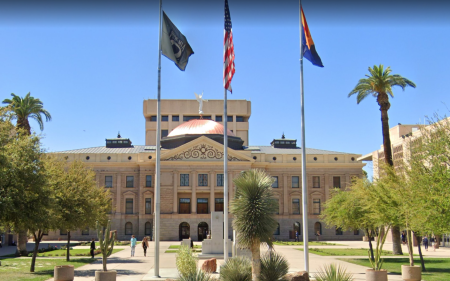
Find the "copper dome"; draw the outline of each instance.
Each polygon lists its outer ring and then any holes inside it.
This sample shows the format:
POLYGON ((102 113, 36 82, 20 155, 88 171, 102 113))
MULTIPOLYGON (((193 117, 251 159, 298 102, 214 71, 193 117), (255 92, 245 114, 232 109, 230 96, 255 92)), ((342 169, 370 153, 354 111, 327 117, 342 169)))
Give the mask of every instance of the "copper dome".
MULTIPOLYGON (((215 134, 224 135, 224 126, 217 122, 211 120, 203 119, 193 119, 180 125, 171 131, 167 137, 171 137, 185 135, 194 135, 215 134)), ((227 136, 235 136, 235 134, 229 130, 227 130, 227 136)))

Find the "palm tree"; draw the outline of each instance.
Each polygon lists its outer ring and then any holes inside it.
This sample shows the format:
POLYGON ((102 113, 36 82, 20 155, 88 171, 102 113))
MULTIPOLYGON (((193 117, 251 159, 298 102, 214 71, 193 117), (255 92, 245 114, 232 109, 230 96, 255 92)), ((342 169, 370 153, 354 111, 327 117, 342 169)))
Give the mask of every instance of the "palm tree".
MULTIPOLYGON (((397 74, 391 75, 391 70, 388 66, 384 71, 384 66, 380 64, 379 66, 374 65, 373 69, 370 67, 368 68, 370 75, 366 75, 367 78, 360 79, 356 87, 347 95, 349 97, 357 93, 357 105, 368 96, 371 95, 375 97, 380 108, 381 114, 382 130, 383 140, 384 156, 386 164, 393 167, 393 161, 389 131, 389 124, 388 111, 390 107, 389 96, 394 97, 392 90, 392 86, 400 86, 403 90, 408 86, 415 88, 416 86, 413 82, 397 74)), ((402 254, 400 235, 400 230, 398 226, 392 228, 393 244, 393 250, 394 254, 402 254)))
POLYGON ((273 181, 272 177, 261 170, 250 170, 242 173, 234 181, 236 188, 235 198, 230 205, 230 212, 234 215, 233 226, 237 233, 239 247, 251 249, 252 255, 252 281, 260 281, 261 266, 260 257, 260 247, 261 243, 266 243, 272 248, 272 243, 271 238, 277 227, 277 222, 274 218, 274 214, 278 211, 278 203, 274 199, 271 188, 273 181))
POLYGON ((41 132, 43 129, 43 123, 42 114, 44 115, 47 122, 51 120, 51 116, 49 112, 43 108, 43 104, 40 100, 33 97, 28 93, 24 99, 12 93, 12 99, 7 99, 3 100, 3 104, 7 104, 10 105, 13 115, 13 119, 17 119, 17 127, 26 131, 30 136, 31 132, 31 128, 28 119, 31 118, 37 121, 40 127, 41 132))

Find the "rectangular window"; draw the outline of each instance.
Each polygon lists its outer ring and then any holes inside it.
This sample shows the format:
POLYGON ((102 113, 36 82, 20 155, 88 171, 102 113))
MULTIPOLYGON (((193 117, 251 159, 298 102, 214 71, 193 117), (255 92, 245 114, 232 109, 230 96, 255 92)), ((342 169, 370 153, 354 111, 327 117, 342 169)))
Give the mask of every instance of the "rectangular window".
POLYGON ((216 114, 215 121, 218 122, 222 122, 223 118, 222 120, 222 116, 217 116, 216 114))
POLYGON ((273 177, 274 181, 272 185, 272 188, 278 188, 278 176, 273 176, 272 179, 273 177))
POLYGON ((224 175, 222 174, 217 174, 217 186, 224 186, 224 175))
POLYGON ((313 214, 316 215, 320 215, 321 213, 320 199, 313 199, 313 214))
POLYGON ((197 213, 200 214, 208 214, 208 199, 206 198, 198 198, 197 201, 197 213))
POLYGON ((146 175, 146 187, 152 187, 152 175, 146 175))
POLYGON ((336 227, 336 231, 335 234, 338 235, 343 235, 343 232, 341 228, 340 227, 336 227))
POLYGON ((180 174, 180 186, 189 186, 189 174, 180 174))
POLYGON ((198 174, 198 186, 208 186, 208 174, 198 174))
POLYGON ((125 206, 126 208, 125 213, 128 214, 133 214, 133 199, 131 198, 127 198, 126 201, 126 206, 125 206))
POLYGON ((161 138, 167 137, 168 135, 168 130, 161 130, 161 138))
POLYGON ((292 199, 292 213, 295 214, 300 214, 300 200, 298 199, 292 199))
POLYGON ((105 187, 108 188, 112 188, 113 186, 113 177, 111 176, 105 176, 105 187))
POLYGON ((336 188, 341 188, 341 183, 340 178, 339 176, 335 176, 334 178, 333 176, 333 187, 336 188))
POLYGON ((218 212, 223 212, 224 208, 224 202, 223 198, 215 198, 215 211, 218 212))
POLYGON ((172 117, 172 121, 178 122, 179 120, 179 116, 177 115, 173 115, 172 117))
POLYGON ((87 228, 82 230, 82 235, 89 235, 89 227, 87 227, 87 228))
POLYGON ((134 187, 134 176, 126 176, 126 186, 127 188, 134 187))
POLYGON ((354 229, 354 235, 359 235, 359 229, 354 229))
POLYGON ((161 116, 161 121, 163 122, 167 122, 169 118, 167 117, 169 116, 161 116))
POLYGON ((60 235, 67 235, 67 230, 61 229, 60 230, 60 235))
POLYGON ((233 122, 233 116, 227 116, 227 122, 233 122))
POLYGON ((145 198, 145 214, 151 214, 151 198, 145 198))
POLYGON ((313 176, 313 188, 320 188, 320 176, 313 176))
POLYGON ((191 210, 190 203, 190 198, 180 198, 179 201, 179 213, 182 214, 190 214, 190 208, 191 210))
POLYGON ((244 122, 244 117, 242 116, 236 116, 236 122, 244 122))
MULTIPOLYGON (((197 115, 198 116, 183 116, 183 121, 185 122, 189 121, 193 119, 199 119, 201 118, 197 115)), ((211 115, 206 116, 205 114, 203 117, 202 115, 203 119, 211 120, 211 115)))
POLYGON ((151 116, 150 119, 151 122, 157 122, 157 116, 151 116))
POLYGON ((299 188, 299 176, 292 176, 292 188, 299 188))

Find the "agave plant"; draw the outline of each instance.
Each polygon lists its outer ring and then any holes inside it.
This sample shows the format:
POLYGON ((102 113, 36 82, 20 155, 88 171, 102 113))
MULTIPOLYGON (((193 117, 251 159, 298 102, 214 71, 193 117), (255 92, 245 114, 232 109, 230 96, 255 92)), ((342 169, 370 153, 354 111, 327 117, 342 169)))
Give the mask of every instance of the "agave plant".
POLYGON ((227 260, 225 264, 220 271, 220 281, 252 281, 252 267, 251 263, 249 259, 245 257, 235 257, 227 260))
POLYGON ((260 281, 281 281, 285 280, 285 276, 288 272, 289 264, 285 258, 280 254, 270 249, 261 259, 261 270, 260 281))
POLYGON ((320 269, 319 272, 314 275, 315 280, 318 281, 353 281, 353 276, 351 273, 347 273, 346 268, 339 265, 333 264, 329 264, 320 269))

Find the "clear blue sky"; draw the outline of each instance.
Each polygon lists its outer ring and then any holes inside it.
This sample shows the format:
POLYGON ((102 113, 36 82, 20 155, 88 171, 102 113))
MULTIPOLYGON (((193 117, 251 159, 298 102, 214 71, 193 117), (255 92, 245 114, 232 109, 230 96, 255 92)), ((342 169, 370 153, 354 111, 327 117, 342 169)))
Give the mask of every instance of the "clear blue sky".
MULTIPOLYGON (((46 109, 51 112, 53 120, 45 125, 43 142, 46 149, 54 151, 100 146, 104 145, 106 138, 115 137, 118 131, 136 144, 144 144, 144 121, 141 102, 148 98, 156 98, 157 88, 158 32, 158 1, 18 1, 13 4, 0 3, 0 99, 9 98, 11 92, 23 96, 29 92, 43 101, 46 109)), ((417 89, 395 89, 389 113, 391 127, 397 124, 417 124, 436 112, 443 115, 448 113, 448 82, 450 59, 450 28, 449 5, 441 1, 323 1, 303 0, 303 7, 316 47, 325 67, 320 69, 305 61, 304 69, 307 147, 337 151, 365 154, 379 148, 382 143, 380 112, 375 100, 371 96, 357 106, 355 97, 347 98, 349 92, 374 64, 383 64, 417 84, 417 89)), ((299 44, 298 1, 247 1, 229 0, 234 37, 236 73, 232 82, 233 92, 228 99, 244 99, 252 101, 252 115, 250 121, 250 145, 267 145, 284 132, 288 138, 300 139, 299 44)), ((168 59, 162 57, 162 99, 194 99, 194 92, 203 92, 206 99, 222 99, 223 41, 223 1, 166 1, 162 2, 164 9, 173 22, 187 38, 195 53, 190 59, 186 71, 182 72, 168 59)), ((33 128, 38 130, 37 123, 30 121, 33 128)))

